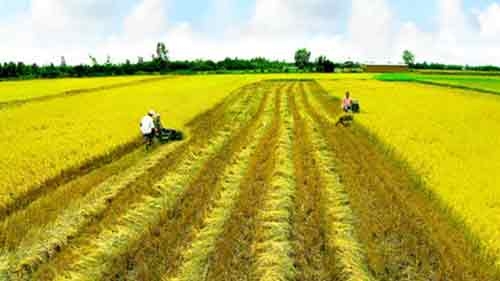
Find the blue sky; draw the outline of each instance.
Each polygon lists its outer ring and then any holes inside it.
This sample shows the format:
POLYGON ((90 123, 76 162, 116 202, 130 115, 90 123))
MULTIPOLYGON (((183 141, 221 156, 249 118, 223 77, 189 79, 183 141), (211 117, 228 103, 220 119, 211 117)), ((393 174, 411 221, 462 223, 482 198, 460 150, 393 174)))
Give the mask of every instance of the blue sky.
POLYGON ((58 62, 63 54, 69 63, 87 62, 89 53, 103 60, 109 54, 114 61, 133 60, 139 56, 150 57, 156 41, 164 41, 169 48, 172 57, 178 59, 210 58, 220 59, 226 56, 250 57, 261 56, 278 59, 292 60, 295 48, 306 47, 312 50, 313 56, 326 55, 338 61, 353 58, 363 62, 399 62, 402 50, 410 48, 417 56, 417 60, 438 61, 452 63, 485 64, 489 63, 500 64, 500 55, 497 50, 500 42, 500 0, 423 0, 419 1, 399 0, 163 0, 0 0, 0 61, 15 60, 34 61, 40 63, 58 62))

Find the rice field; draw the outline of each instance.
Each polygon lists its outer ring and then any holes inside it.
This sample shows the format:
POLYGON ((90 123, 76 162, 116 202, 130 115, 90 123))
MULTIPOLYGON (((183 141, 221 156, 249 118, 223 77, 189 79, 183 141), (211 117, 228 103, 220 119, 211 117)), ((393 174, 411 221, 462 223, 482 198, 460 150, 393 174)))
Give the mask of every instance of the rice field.
MULTIPOLYGON (((401 144, 393 131, 383 135, 380 128, 389 126, 381 111, 393 95, 399 95, 395 102, 429 103, 420 95, 447 96, 446 100, 464 99, 478 107, 489 106, 494 109, 496 97, 448 93, 446 89, 403 83, 392 84, 375 81, 371 75, 243 75, 170 77, 60 97, 33 101, 0 109, 0 120, 11 120, 0 128, 0 145, 4 152, 0 160, 1 200, 0 211, 0 280, 323 280, 499 280, 500 275, 494 258, 478 247, 475 240, 442 207, 441 202, 432 199, 409 169, 370 140, 373 133, 385 144, 413 149, 410 143, 401 144), (138 119, 152 106, 161 113, 166 126, 183 130, 187 136, 186 140, 155 146, 154 150, 144 151, 138 136, 138 119), (355 125, 348 127, 334 125, 341 111, 337 96, 347 88, 362 101, 363 113, 355 117, 355 125)), ((443 125, 424 112, 390 111, 416 129, 426 120, 436 128, 416 141, 425 149, 427 144, 441 145, 447 137, 457 132, 444 117, 443 125), (421 118, 403 119, 405 113, 426 115, 421 118), (428 137, 437 133, 442 139, 428 137)), ((463 153, 464 143, 474 141, 464 136, 462 146, 452 146, 439 154, 440 161, 447 161, 445 153, 475 161, 487 155, 468 156, 478 144, 473 142, 463 153)), ((431 170, 417 170, 436 194, 445 195, 442 183, 466 179, 456 174, 433 183, 431 172, 439 167, 425 166, 431 170)), ((481 118, 481 126, 492 126, 498 120, 475 111, 467 118, 481 118)), ((402 155, 413 166, 414 159, 430 155, 409 151, 402 155)), ((466 197, 480 193, 457 185, 466 197)), ((476 197, 473 208, 481 208, 479 201, 488 202, 489 197, 476 197)), ((443 116, 457 114, 451 108, 443 116)), ((487 164, 497 156, 490 152, 487 164)), ((491 146, 494 138, 480 145, 491 146)), ((405 138, 415 138, 408 129, 405 138)), ((494 181, 487 189, 496 190, 494 181)), ((465 106, 455 101, 456 109, 465 106)))
POLYGON ((131 150, 140 139, 138 135, 138 126, 140 119, 150 107, 165 114, 163 121, 167 126, 180 128, 199 113, 210 108, 233 90, 256 79, 251 77, 200 77, 171 78, 102 91, 98 91, 40 102, 33 102, 17 107, 0 110, 0 118, 5 122, 0 129, 0 145, 4 152, 0 162, 0 174, 2 174, 2 191, 0 195, 0 213, 7 212, 18 199, 30 195, 42 186, 53 185, 50 179, 65 176, 65 171, 78 170, 83 166, 92 166, 94 162, 131 150))
POLYGON ((498 132, 500 121, 500 96, 463 90, 416 84, 411 84, 399 82, 389 83, 374 81, 346 81, 333 83, 322 82, 323 86, 334 96, 341 97, 344 91, 349 90, 363 102, 363 112, 357 119, 362 125, 368 128, 396 152, 409 162, 410 166, 419 174, 436 195, 461 216, 485 245, 494 252, 496 256, 500 256, 500 181, 499 168, 500 150, 498 146, 500 139, 498 132))
POLYGON ((59 96, 75 94, 92 91, 114 88, 122 86, 128 86, 138 82, 158 79, 163 77, 149 76, 121 76, 119 77, 89 78, 82 79, 78 78, 54 79, 38 80, 16 81, 5 81, 0 83, 0 107, 11 104, 16 104, 28 101, 38 100, 42 100, 59 96))

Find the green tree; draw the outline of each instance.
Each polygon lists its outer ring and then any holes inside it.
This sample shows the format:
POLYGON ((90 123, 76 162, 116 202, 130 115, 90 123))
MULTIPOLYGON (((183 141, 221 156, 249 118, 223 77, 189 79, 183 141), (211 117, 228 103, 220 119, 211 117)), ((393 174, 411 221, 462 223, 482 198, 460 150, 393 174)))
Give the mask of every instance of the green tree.
POLYGON ((415 57, 413 53, 408 50, 405 50, 402 57, 405 64, 410 65, 408 66, 414 65, 415 61, 415 57))
POLYGON ((295 53, 295 57, 294 55, 296 66, 299 67, 300 69, 304 69, 307 65, 308 66, 311 55, 311 52, 304 48, 300 49, 298 49, 295 53))
POLYGON ((168 55, 169 51, 168 50, 163 42, 158 42, 156 48, 156 57, 153 58, 153 60, 157 66, 158 70, 162 71, 166 71, 167 70, 168 60, 169 60, 168 55))
POLYGON ((66 60, 64 56, 61 56, 61 60, 60 67, 64 67, 63 68, 67 66, 66 60))
POLYGON ((97 66, 98 64, 98 63, 97 59, 93 56, 89 54, 89 58, 91 61, 91 65, 93 66, 97 66))
POLYGON ((159 42, 157 43, 156 52, 156 58, 161 61, 168 61, 168 55, 169 51, 168 50, 163 42, 159 42))
POLYGON ((333 72, 335 67, 334 63, 327 58, 326 56, 322 55, 318 57, 315 62, 315 67, 317 72, 333 72))

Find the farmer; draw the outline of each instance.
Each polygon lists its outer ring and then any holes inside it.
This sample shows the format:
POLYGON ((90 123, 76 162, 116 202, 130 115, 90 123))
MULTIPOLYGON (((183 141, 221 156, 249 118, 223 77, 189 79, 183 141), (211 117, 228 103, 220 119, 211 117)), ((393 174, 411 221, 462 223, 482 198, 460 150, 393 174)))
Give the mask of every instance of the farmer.
POLYGON ((352 104, 352 99, 350 98, 350 94, 348 91, 345 93, 345 97, 342 100, 342 108, 344 111, 345 112, 349 112, 351 110, 352 104))
POLYGON ((146 149, 150 148, 152 146, 155 130, 155 126, 153 117, 155 116, 155 112, 151 109, 142 119, 140 123, 140 129, 146 143, 146 149))

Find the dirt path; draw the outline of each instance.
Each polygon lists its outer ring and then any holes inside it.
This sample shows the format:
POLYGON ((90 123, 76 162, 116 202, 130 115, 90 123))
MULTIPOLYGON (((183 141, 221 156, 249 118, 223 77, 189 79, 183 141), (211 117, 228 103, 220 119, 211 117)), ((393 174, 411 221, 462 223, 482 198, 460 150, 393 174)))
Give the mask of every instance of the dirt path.
POLYGON ((359 220, 357 227, 360 238, 366 250, 370 268, 377 280, 500 280, 495 273, 491 262, 478 255, 474 246, 457 226, 418 188, 417 184, 407 172, 396 161, 392 160, 372 143, 364 131, 355 126, 350 128, 336 127, 330 122, 338 115, 338 102, 328 96, 317 83, 307 83, 307 94, 303 95, 308 102, 307 109, 317 122, 320 129, 328 136, 329 144, 337 159, 342 181, 346 187, 355 213, 359 220), (318 110, 319 105, 324 110, 318 110), (310 102, 314 102, 314 108, 310 102))

